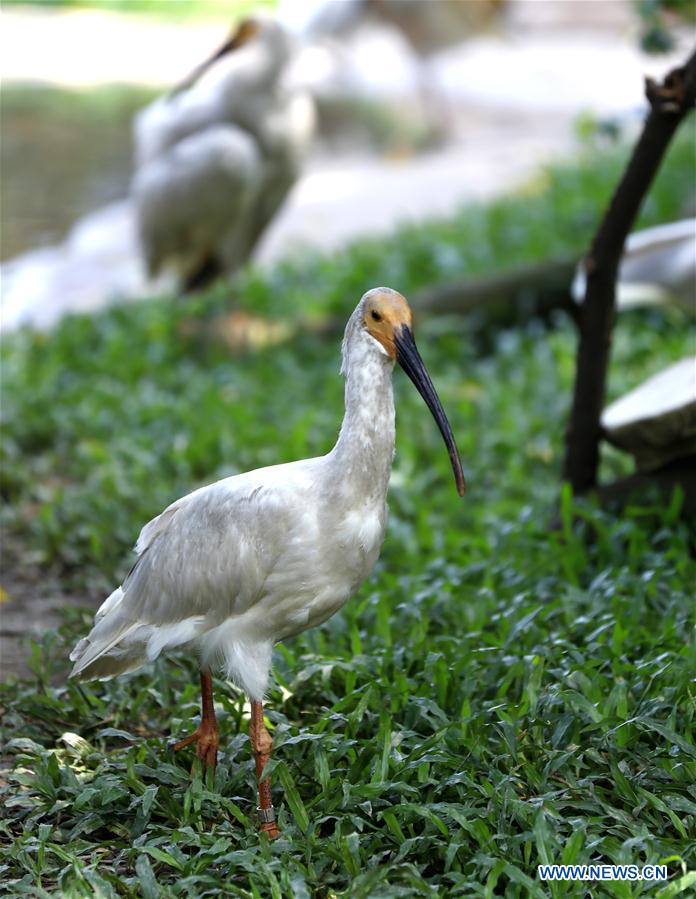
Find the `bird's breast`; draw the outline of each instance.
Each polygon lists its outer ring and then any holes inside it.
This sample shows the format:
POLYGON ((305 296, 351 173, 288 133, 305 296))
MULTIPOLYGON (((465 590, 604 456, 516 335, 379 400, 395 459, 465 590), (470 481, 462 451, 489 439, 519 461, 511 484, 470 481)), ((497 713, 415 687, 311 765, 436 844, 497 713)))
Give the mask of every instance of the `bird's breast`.
POLYGON ((386 530, 387 516, 387 505, 383 502, 372 503, 343 510, 333 529, 334 540, 332 552, 332 568, 337 578, 341 578, 350 585, 351 595, 369 574, 378 558, 386 530))
POLYGON ((352 555, 357 557, 362 555, 371 556, 375 551, 379 552, 384 536, 386 525, 386 507, 367 506, 362 508, 352 509, 344 515, 337 529, 336 535, 341 546, 352 555))
POLYGON ((387 511, 384 502, 350 510, 328 509, 326 517, 320 516, 318 529, 311 535, 312 548, 304 543, 295 576, 291 582, 278 571, 278 581, 271 585, 265 604, 270 614, 265 620, 273 623, 274 640, 281 640, 324 622, 341 608, 354 594, 371 571, 379 555, 386 527, 387 511))

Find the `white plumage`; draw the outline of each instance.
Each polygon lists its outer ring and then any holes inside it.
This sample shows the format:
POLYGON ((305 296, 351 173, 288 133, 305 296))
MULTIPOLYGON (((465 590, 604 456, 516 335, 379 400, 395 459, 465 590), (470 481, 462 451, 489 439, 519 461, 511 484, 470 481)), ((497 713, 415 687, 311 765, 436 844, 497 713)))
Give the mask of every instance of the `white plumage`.
POLYGON ((314 128, 314 108, 307 93, 286 88, 283 77, 292 56, 291 39, 280 24, 268 18, 257 17, 243 22, 229 41, 188 79, 184 88, 160 98, 137 115, 134 126, 136 170, 131 189, 136 208, 139 232, 147 267, 152 276, 165 267, 174 268, 184 286, 198 286, 217 274, 234 271, 248 258, 263 231, 278 210, 297 177, 314 128))
POLYGON ((413 341, 410 310, 402 295, 383 287, 366 293, 348 322, 343 345, 343 372, 346 378, 345 416, 336 445, 327 455, 261 469, 222 480, 177 500, 143 528, 136 546, 138 560, 123 584, 113 592, 97 612, 93 629, 72 651, 73 676, 104 679, 139 667, 168 649, 185 645, 197 653, 204 673, 218 666, 243 688, 258 708, 267 689, 273 644, 321 623, 341 608, 368 575, 378 558, 387 522, 386 496, 394 449, 395 418, 391 380, 394 360, 398 360, 432 410, 449 450, 459 492, 465 492, 461 466, 451 430, 413 341))

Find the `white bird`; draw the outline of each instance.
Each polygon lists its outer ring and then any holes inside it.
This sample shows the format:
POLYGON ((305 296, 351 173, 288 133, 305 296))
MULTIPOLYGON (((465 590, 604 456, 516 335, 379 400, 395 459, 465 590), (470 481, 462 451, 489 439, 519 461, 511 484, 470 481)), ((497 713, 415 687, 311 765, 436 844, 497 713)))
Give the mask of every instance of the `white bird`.
POLYGON ((105 679, 135 669, 157 658, 162 651, 184 646, 197 653, 200 661, 202 705, 201 722, 193 734, 174 745, 177 750, 196 741, 197 754, 206 766, 215 766, 219 739, 213 704, 211 668, 217 666, 246 692, 252 704, 250 735, 259 783, 259 812, 262 830, 277 836, 269 782, 261 777, 273 745, 264 723, 262 702, 268 686, 273 645, 325 621, 346 603, 371 571, 379 555, 387 524, 387 491, 395 443, 395 416, 392 388, 393 363, 397 360, 429 406, 448 449, 459 495, 465 494, 464 476, 451 428, 414 342, 411 309, 402 295, 388 288, 374 288, 364 295, 347 323, 342 350, 342 372, 346 377, 344 419, 335 447, 324 456, 268 467, 218 481, 177 500, 143 528, 135 547, 139 557, 126 579, 97 610, 93 630, 74 647, 72 677, 105 679))
POLYGON ((250 255, 262 233, 280 207, 298 175, 314 129, 314 106, 307 93, 287 88, 282 80, 292 56, 291 37, 277 21, 258 16, 244 21, 225 44, 170 94, 160 98, 137 115, 134 126, 136 170, 131 190, 136 208, 139 233, 149 275, 156 276, 165 266, 174 268, 184 289, 194 289, 221 274, 234 272, 250 255))

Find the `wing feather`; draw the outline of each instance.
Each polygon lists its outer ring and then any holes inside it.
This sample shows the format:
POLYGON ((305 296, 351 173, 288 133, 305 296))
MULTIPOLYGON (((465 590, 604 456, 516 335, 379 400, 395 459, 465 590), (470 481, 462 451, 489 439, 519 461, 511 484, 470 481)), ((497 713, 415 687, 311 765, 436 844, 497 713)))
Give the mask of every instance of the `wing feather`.
POLYGON ((139 557, 121 586, 108 597, 97 612, 92 632, 77 644, 70 657, 74 664, 73 677, 109 677, 150 661, 164 649, 191 642, 230 618, 239 615, 259 601, 274 573, 283 568, 283 559, 297 525, 297 518, 305 504, 305 490, 311 483, 312 459, 229 478, 200 489, 175 502, 143 527, 135 547, 139 557))

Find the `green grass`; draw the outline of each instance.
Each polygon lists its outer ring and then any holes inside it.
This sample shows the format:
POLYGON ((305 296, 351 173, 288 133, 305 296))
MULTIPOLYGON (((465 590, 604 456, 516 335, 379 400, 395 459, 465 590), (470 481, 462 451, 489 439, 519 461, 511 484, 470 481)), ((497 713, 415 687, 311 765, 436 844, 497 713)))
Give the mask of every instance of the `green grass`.
MULTIPOLYGON (((574 368, 575 335, 564 318, 551 330, 535 322, 493 334, 478 322, 431 318, 416 333, 459 442, 469 483, 466 500, 456 497, 446 453, 426 409, 403 375, 396 373, 398 427, 389 530, 379 566, 355 599, 326 625, 279 646, 267 709, 276 743, 272 774, 283 834, 272 846, 258 839, 253 818, 254 782, 243 699, 229 684, 216 683, 224 747, 214 784, 188 780, 189 755, 173 758, 166 741, 187 732, 198 707, 194 660, 179 655, 114 683, 80 686, 65 681, 67 651, 88 626, 88 615, 75 611, 33 651, 33 680, 4 685, 0 699, 7 754, 14 760, 2 792, 0 875, 9 895, 56 896, 595 896, 689 895, 696 880, 696 747, 694 743, 694 561, 677 494, 667 507, 648 500, 618 514, 562 500, 560 531, 547 528, 558 495, 560 461, 574 368), (535 867, 545 861, 646 864, 668 859, 670 888, 639 884, 541 885, 535 867)), ((185 325, 194 316, 212 315, 230 302, 221 287, 196 301, 158 300, 65 321, 49 338, 26 333, 5 340, 3 370, 5 526, 69 584, 95 596, 126 571, 137 528, 177 495, 227 473, 327 451, 336 435, 343 403, 337 344, 304 332, 281 346, 236 354, 185 325)), ((291 320, 328 310, 346 316, 365 288, 384 282, 408 292, 459 273, 486 271, 584 248, 620 162, 608 159, 553 170, 527 196, 465 211, 454 221, 407 231, 327 259, 307 257, 266 272, 248 271, 236 286, 235 303, 291 320)), ((609 392, 615 396, 690 350, 693 338, 679 313, 641 312, 622 315, 616 333, 609 392)), ((646 222, 683 214, 694 200, 684 188, 692 158, 688 134, 675 150, 647 206, 646 222)), ((605 461, 604 476, 626 469, 627 461, 613 453, 605 461)))

